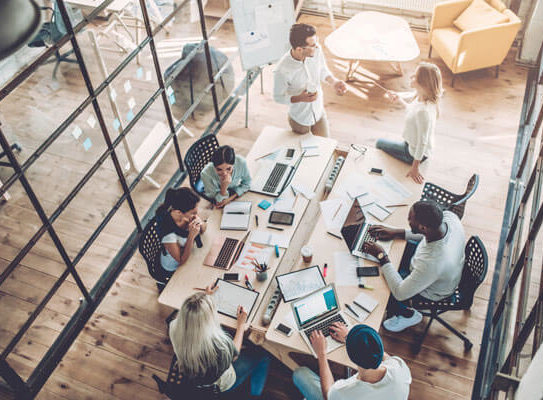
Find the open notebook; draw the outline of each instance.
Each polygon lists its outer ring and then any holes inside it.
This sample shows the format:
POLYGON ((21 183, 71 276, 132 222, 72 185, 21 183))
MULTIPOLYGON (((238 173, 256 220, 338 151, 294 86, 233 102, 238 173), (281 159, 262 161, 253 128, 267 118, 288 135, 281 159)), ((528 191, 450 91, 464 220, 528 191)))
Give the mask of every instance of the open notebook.
POLYGON ((250 220, 252 204, 251 202, 241 201, 236 201, 228 204, 224 207, 220 227, 221 230, 248 230, 250 220))

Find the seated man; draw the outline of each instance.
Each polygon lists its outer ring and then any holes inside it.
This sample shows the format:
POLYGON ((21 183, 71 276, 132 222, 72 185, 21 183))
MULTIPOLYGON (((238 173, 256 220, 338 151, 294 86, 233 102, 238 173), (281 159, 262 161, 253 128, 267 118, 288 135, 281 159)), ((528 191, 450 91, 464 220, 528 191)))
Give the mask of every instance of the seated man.
POLYGON ((379 260, 385 278, 393 296, 389 304, 389 312, 394 316, 384 321, 383 325, 388 331, 399 332, 411 326, 418 324, 422 319, 421 313, 407 306, 416 304, 418 299, 437 301, 446 298, 452 294, 458 285, 462 274, 464 259, 465 233, 458 217, 450 211, 443 211, 436 202, 430 200, 415 202, 409 212, 408 221, 412 230, 396 229, 379 226, 370 227, 370 232, 380 240, 389 240, 403 238, 409 241, 415 241, 419 244, 407 243, 398 272, 381 246, 375 243, 364 243, 364 251, 374 256, 379 260))
POLYGON ((401 358, 384 353, 383 344, 379 334, 371 327, 361 324, 355 326, 349 331, 345 325, 336 322, 331 328, 332 337, 336 340, 346 343, 346 349, 350 360, 358 366, 358 373, 347 379, 334 380, 326 355, 326 340, 320 331, 314 331, 311 336, 311 342, 318 359, 320 377, 307 367, 301 367, 294 371, 293 377, 294 383, 307 400, 349 400, 353 399, 368 400, 378 399, 393 400, 404 400, 408 399, 411 376, 408 366, 401 358))

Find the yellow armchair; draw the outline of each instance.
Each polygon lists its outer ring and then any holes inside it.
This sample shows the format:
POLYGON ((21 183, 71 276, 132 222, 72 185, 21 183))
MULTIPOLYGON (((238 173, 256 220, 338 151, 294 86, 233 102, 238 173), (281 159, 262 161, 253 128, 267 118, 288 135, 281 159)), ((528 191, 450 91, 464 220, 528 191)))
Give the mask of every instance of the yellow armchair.
POLYGON ((494 9, 505 16, 506 22, 491 25, 472 29, 461 30, 453 23, 471 4, 474 0, 454 0, 435 4, 430 31, 430 43, 429 58, 434 48, 453 74, 452 86, 454 86, 454 79, 457 74, 483 68, 496 67, 496 77, 498 76, 499 66, 505 58, 512 44, 521 25, 520 19, 499 0, 484 0, 494 9))

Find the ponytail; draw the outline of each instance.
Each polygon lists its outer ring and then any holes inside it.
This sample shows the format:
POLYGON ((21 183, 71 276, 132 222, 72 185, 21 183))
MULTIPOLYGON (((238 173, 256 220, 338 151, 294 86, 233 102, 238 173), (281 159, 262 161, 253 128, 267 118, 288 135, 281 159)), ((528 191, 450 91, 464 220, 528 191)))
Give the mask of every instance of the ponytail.
POLYGON ((173 209, 178 210, 185 213, 195 208, 200 199, 198 195, 191 189, 186 187, 178 188, 177 189, 169 188, 166 193, 164 203, 157 208, 156 215, 162 214, 172 210, 173 209))

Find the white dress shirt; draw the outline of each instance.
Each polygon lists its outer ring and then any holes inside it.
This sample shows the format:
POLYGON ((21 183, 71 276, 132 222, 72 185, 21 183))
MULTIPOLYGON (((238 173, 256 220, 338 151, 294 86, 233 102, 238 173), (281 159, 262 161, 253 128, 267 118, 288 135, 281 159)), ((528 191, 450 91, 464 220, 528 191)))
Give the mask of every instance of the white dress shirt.
POLYGON ((430 157, 432 152, 437 114, 437 108, 436 104, 428 102, 421 102, 415 99, 412 103, 408 104, 403 133, 403 137, 408 144, 409 148, 409 152, 415 160, 422 160, 423 156, 430 157))
POLYGON ((280 60, 274 72, 274 100, 279 103, 289 105, 288 113, 291 118, 300 125, 311 126, 320 120, 324 114, 323 93, 320 82, 332 75, 327 66, 321 47, 316 47, 314 57, 306 57, 302 62, 292 57, 290 49, 280 60), (291 97, 299 95, 305 90, 312 92, 316 89, 317 93, 317 97, 315 101, 311 102, 305 102, 291 103, 291 97))

